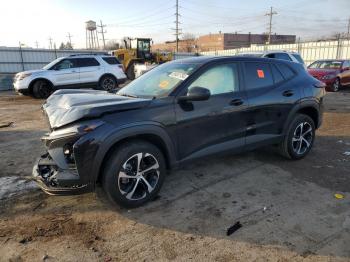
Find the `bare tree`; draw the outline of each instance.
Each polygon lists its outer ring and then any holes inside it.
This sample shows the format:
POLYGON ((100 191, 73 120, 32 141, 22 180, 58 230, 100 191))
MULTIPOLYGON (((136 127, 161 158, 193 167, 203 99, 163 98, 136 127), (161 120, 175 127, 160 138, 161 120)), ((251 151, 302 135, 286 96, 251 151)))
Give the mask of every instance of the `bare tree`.
POLYGON ((105 48, 107 50, 115 50, 120 48, 120 44, 115 40, 110 40, 106 43, 105 48))
POLYGON ((184 33, 181 40, 182 40, 183 44, 185 50, 183 51, 188 52, 193 52, 195 51, 195 47, 196 43, 195 35, 191 33, 184 33))

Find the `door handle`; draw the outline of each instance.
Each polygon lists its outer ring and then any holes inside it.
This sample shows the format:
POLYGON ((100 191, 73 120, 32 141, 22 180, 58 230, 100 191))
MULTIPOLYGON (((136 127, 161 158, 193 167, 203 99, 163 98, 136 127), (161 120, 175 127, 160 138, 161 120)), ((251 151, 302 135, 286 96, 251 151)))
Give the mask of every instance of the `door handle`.
POLYGON ((243 104, 244 103, 242 99, 234 99, 230 101, 230 105, 235 106, 239 106, 243 104))
POLYGON ((289 97, 294 95, 293 91, 291 90, 287 90, 283 92, 282 95, 286 97, 289 97))

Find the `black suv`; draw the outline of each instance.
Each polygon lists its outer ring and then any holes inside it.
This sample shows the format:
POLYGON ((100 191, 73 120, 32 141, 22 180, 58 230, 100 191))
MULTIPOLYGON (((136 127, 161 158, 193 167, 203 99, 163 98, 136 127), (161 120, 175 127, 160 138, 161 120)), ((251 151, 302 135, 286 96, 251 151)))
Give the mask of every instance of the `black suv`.
POLYGON ((239 57, 198 57, 169 62, 159 66, 124 87, 116 94, 92 90, 59 90, 50 96, 43 108, 49 120, 51 132, 42 138, 48 151, 38 160, 33 169, 33 175, 43 190, 50 194, 69 194, 86 192, 94 189, 97 182, 101 182, 104 189, 109 197, 126 208, 139 206, 155 197, 160 189, 166 174, 166 170, 197 158, 224 152, 240 152, 266 145, 278 145, 282 154, 291 159, 301 159, 311 150, 315 136, 315 131, 322 123, 322 103, 325 92, 323 84, 308 74, 301 64, 265 58, 239 57))

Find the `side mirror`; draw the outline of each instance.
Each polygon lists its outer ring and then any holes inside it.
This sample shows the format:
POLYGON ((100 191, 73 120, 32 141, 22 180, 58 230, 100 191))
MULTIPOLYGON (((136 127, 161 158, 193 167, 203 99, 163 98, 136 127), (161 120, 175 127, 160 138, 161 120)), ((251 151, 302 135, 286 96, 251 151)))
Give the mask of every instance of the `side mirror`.
POLYGON ((210 96, 211 95, 209 90, 207 88, 199 87, 192 87, 188 92, 186 96, 177 97, 179 102, 192 101, 201 101, 208 100, 210 96))

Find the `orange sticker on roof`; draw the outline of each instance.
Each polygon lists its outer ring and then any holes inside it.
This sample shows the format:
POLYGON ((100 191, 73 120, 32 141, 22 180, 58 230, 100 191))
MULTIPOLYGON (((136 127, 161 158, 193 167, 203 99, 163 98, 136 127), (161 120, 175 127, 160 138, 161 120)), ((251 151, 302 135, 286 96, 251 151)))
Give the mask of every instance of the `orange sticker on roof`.
POLYGON ((264 71, 259 69, 258 68, 257 73, 259 78, 264 78, 265 76, 264 75, 264 71))

